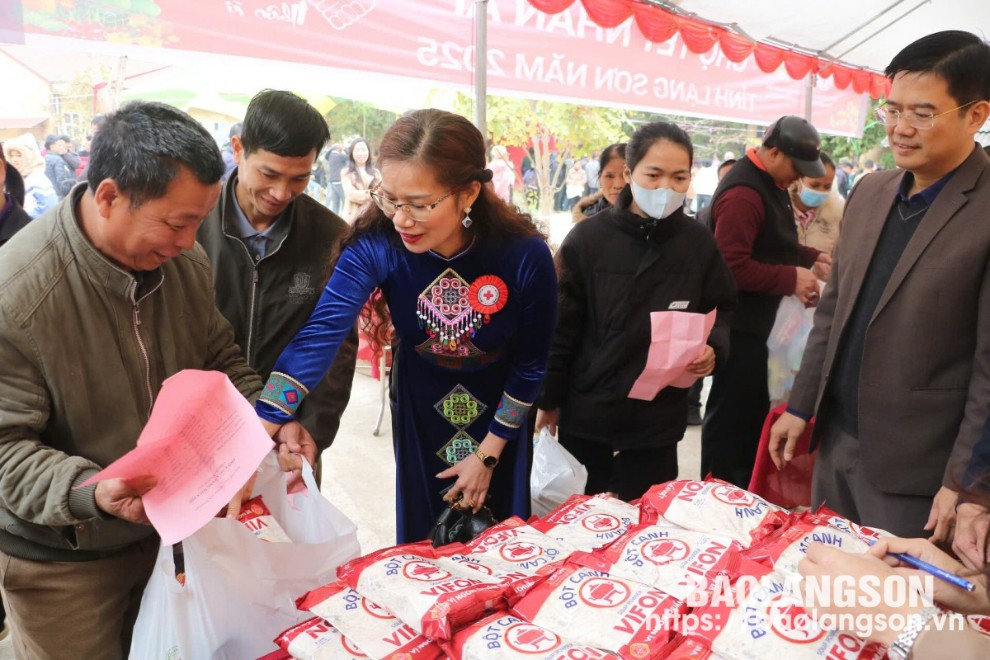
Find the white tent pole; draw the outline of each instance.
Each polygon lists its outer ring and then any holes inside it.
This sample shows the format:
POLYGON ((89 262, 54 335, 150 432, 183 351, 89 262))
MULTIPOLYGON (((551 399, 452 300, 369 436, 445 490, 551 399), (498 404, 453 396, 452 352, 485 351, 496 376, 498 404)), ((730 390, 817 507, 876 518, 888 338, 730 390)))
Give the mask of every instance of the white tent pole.
POLYGON ((816 79, 816 74, 813 71, 806 76, 806 88, 805 105, 804 118, 811 124, 812 116, 813 98, 816 79))
POLYGON ((487 91, 487 8, 488 0, 476 0, 475 15, 475 50, 474 54, 475 64, 475 123, 487 143, 488 135, 486 117, 487 91))

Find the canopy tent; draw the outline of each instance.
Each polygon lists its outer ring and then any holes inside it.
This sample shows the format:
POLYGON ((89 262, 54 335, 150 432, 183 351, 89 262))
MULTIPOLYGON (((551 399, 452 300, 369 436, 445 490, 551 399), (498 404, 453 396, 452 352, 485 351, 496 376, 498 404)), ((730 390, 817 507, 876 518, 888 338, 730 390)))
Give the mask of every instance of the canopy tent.
MULTIPOLYGON (((15 33, 29 47, 60 51, 67 49, 121 53, 138 62, 170 58, 204 74, 214 73, 214 54, 244 58, 246 75, 253 74, 258 87, 283 85, 304 64, 319 70, 310 82, 327 84, 348 72, 362 72, 345 93, 326 88, 328 94, 347 97, 374 91, 409 109, 424 96, 400 97, 409 80, 424 86, 472 90, 474 75, 474 0, 298 0, 273 6, 268 0, 133 0, 79 0, 54 12, 54 0, 14 0, 23 11, 6 33, 15 33), (273 76, 271 63, 281 63, 273 76)), ((678 34, 661 43, 648 40, 629 20, 608 29, 597 25, 580 3, 551 16, 522 0, 491 0, 486 4, 488 20, 487 81, 492 93, 764 124, 783 114, 803 114, 808 90, 781 70, 768 74, 750 61, 734 62, 719 52, 698 55, 687 48, 678 34)), ((814 122, 826 132, 855 136, 863 127, 865 99, 854 91, 837 89, 831 81, 823 79, 815 91, 814 122)), ((217 74, 209 90, 228 83, 217 74)))
MULTIPOLYGON (((487 89, 496 93, 764 124, 783 114, 803 114, 810 108, 812 121, 828 134, 857 135, 865 122, 866 92, 883 93, 885 80, 858 66, 855 55, 867 56, 871 40, 840 58, 838 51, 859 38, 849 37, 833 50, 831 44, 875 14, 887 15, 912 0, 835 0, 827 10, 811 3, 797 12, 788 0, 681 0, 677 2, 648 2, 644 0, 487 0, 487 89)), ((175 68, 169 77, 204 83, 194 91, 247 93, 265 86, 294 87, 304 77, 313 93, 363 99, 375 96, 401 110, 423 104, 430 86, 470 90, 475 81, 474 0, 290 0, 276 5, 267 0, 79 0, 65 4, 50 0, 15 0, 0 9, 0 42, 22 42, 26 49, 58 54, 85 53, 128 55, 128 70, 115 76, 126 97, 135 90, 161 88, 161 72, 133 78, 134 62, 168 63, 175 68), (232 78, 245 84, 233 87, 232 78)), ((978 2, 928 0, 941 19, 927 25, 979 26, 978 2)), ((892 51, 918 35, 904 31, 892 51)), ((911 12, 910 21, 926 18, 924 8, 911 12)), ((886 50, 869 67, 883 68, 886 50)), ((866 37, 872 26, 856 33, 866 37)))

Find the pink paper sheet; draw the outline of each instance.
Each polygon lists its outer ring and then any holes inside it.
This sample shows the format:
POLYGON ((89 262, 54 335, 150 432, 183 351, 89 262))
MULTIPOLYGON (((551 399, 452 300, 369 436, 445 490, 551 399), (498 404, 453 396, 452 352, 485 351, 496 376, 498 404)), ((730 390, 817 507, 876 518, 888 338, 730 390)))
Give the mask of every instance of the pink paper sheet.
POLYGON ((166 380, 154 405, 151 417, 133 449, 80 486, 108 479, 155 475, 159 483, 142 497, 147 516, 166 544, 173 544, 186 538, 202 527, 221 510, 254 473, 273 445, 252 406, 239 392, 224 373, 213 371, 183 370, 166 380))
POLYGON ((716 314, 715 309, 707 314, 675 311, 651 312, 652 334, 646 366, 631 388, 629 398, 645 400, 653 400, 662 389, 668 386, 687 388, 694 384, 698 377, 686 372, 687 367, 700 356, 715 322, 716 314))

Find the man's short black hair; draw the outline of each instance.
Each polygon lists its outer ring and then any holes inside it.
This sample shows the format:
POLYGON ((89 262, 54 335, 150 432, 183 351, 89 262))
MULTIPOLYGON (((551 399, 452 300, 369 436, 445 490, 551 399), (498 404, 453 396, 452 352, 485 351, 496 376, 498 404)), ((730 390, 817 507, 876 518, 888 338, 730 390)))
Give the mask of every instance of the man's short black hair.
POLYGON ((282 157, 303 157, 315 151, 318 155, 330 138, 330 132, 324 117, 304 99, 290 92, 269 89, 259 92, 250 102, 244 119, 241 140, 246 155, 258 150, 265 150, 282 157))
POLYGON ((44 143, 44 147, 46 150, 50 150, 53 144, 61 138, 52 134, 46 136, 44 143))
POLYGON ((946 81, 949 93, 959 105, 990 98, 990 44, 974 34, 964 31, 950 30, 930 34, 915 41, 900 51, 891 61, 884 73, 890 79, 903 72, 936 74, 946 81))
POLYGON ((201 184, 217 184, 226 169, 215 141, 206 129, 184 112, 162 103, 134 101, 108 116, 91 144, 87 178, 89 189, 94 192, 104 179, 113 179, 121 191, 128 196, 132 206, 136 207, 147 201, 162 197, 181 166, 188 168, 201 184))

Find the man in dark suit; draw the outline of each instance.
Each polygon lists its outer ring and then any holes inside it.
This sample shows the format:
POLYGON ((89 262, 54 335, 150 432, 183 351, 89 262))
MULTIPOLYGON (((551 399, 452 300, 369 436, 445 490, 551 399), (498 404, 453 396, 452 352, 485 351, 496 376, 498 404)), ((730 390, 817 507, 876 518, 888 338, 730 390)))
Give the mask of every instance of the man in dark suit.
POLYGON ((813 478, 813 504, 822 503, 855 521, 883 528, 900 536, 920 536, 926 529, 934 540, 948 540, 955 517, 956 487, 990 410, 990 281, 990 160, 973 138, 990 113, 990 44, 967 32, 950 31, 924 36, 897 54, 885 71, 892 84, 887 103, 876 113, 884 123, 898 170, 875 172, 854 187, 847 202, 832 275, 819 307, 787 411, 771 430, 770 453, 778 467, 791 460, 796 442, 811 415, 817 415, 812 444, 821 446, 813 478))

